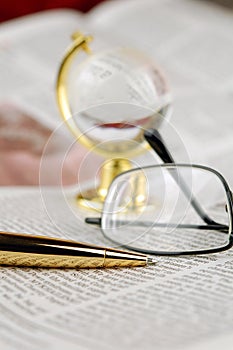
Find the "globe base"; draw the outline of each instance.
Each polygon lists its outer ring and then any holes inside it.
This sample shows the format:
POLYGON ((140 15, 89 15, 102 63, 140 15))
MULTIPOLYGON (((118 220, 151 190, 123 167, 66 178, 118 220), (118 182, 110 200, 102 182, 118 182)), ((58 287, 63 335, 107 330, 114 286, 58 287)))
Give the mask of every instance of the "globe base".
POLYGON ((100 173, 100 183, 98 188, 91 188, 86 190, 81 193, 77 194, 76 199, 77 203, 82 207, 96 211, 101 212, 103 207, 103 204, 107 194, 109 186, 115 177, 120 174, 132 168, 132 164, 128 159, 120 158, 112 158, 114 159, 109 159, 104 162, 101 168, 100 173))

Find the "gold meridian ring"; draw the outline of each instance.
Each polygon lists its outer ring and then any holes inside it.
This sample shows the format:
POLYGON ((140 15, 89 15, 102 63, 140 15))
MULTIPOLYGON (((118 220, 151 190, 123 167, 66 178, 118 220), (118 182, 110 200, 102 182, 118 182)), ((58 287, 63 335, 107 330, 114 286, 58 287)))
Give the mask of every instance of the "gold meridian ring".
POLYGON ((73 41, 71 45, 66 52, 62 61, 59 68, 56 85, 56 89, 57 101, 60 112, 62 117, 73 134, 77 139, 83 143, 86 147, 91 148, 93 145, 91 141, 81 133, 77 126, 73 120, 73 118, 68 99, 67 88, 67 78, 69 69, 71 64, 74 57, 78 52, 82 50, 86 52, 87 54, 91 54, 92 52, 88 44, 93 40, 93 37, 88 35, 87 37, 80 32, 74 32, 71 37, 73 41))

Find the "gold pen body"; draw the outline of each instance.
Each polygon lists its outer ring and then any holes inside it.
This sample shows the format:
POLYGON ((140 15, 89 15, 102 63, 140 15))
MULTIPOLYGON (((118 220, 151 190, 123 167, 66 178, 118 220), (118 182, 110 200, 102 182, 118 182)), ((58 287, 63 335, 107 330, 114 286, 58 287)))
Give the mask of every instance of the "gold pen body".
POLYGON ((49 238, 41 236, 35 236, 24 234, 18 234, 6 232, 0 232, 0 265, 15 266, 40 267, 63 268, 90 268, 113 267, 129 267, 144 266, 150 263, 154 263, 154 260, 142 254, 114 249, 101 247, 78 242, 53 238, 49 238))

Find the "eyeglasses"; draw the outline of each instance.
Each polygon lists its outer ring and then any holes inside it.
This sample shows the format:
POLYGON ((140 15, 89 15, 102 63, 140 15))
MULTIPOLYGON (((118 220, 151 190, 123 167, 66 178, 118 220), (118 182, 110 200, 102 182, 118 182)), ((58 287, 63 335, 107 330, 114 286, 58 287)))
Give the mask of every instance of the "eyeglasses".
POLYGON ((118 246, 148 254, 173 256, 178 255, 189 255, 214 253, 226 250, 232 247, 233 243, 232 223, 233 209, 233 199, 231 191, 224 177, 218 172, 208 167, 198 165, 176 164, 157 130, 152 129, 143 133, 146 139, 154 150, 166 164, 143 167, 130 170, 119 175, 114 179, 109 189, 104 204, 101 218, 86 218, 86 223, 99 225, 105 237, 114 242, 118 246))

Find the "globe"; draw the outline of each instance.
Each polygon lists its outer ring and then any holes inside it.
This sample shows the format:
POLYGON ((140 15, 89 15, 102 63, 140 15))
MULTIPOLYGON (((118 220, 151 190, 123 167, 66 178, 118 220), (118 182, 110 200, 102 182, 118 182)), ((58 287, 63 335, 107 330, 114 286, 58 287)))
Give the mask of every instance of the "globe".
POLYGON ((138 152, 142 149, 141 145, 143 142, 143 130, 153 127, 158 128, 168 113, 171 99, 167 83, 161 70, 154 62, 142 53, 134 49, 126 48, 116 48, 91 55, 80 64, 74 64, 70 71, 67 87, 70 108, 73 119, 77 128, 94 147, 95 151, 104 154, 106 157, 115 155, 120 156, 138 152))

